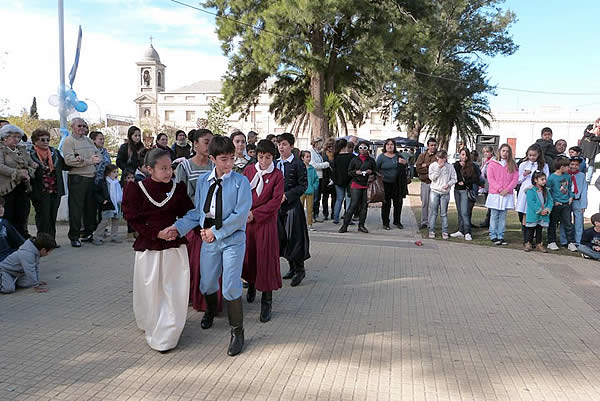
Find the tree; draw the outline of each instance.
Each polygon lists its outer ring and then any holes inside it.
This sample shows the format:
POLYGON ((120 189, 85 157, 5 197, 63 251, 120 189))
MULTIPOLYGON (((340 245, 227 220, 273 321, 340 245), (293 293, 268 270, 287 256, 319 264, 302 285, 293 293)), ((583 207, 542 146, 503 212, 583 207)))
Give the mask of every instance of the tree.
POLYGON ((489 125, 490 110, 486 94, 493 94, 494 88, 486 81, 486 66, 482 57, 492 58, 498 55, 511 55, 518 49, 507 31, 517 18, 510 10, 504 11, 499 6, 504 0, 446 0, 429 3, 430 11, 419 23, 427 27, 427 35, 424 35, 419 54, 411 58, 402 57, 398 59, 389 84, 384 87, 384 107, 394 113, 397 122, 406 126, 411 138, 417 139, 424 128, 431 134, 438 135, 446 146, 454 129, 465 143, 472 143, 476 134, 481 133, 481 126, 489 125))
POLYGON ((33 97, 32 105, 31 105, 29 114, 31 118, 36 119, 36 120, 39 119, 39 115, 37 109, 37 104, 36 97, 33 97))
MULTIPOLYGON (((225 55, 229 57, 229 66, 224 83, 223 92, 226 103, 233 111, 248 113, 260 94, 260 88, 268 78, 275 78, 276 84, 269 90, 277 115, 281 117, 280 122, 295 121, 296 127, 310 125, 313 137, 328 138, 330 122, 325 109, 327 96, 343 96, 349 90, 354 91, 353 101, 358 101, 360 105, 346 108, 346 112, 363 109, 363 100, 372 98, 379 90, 390 67, 390 53, 397 51, 407 54, 417 51, 409 39, 414 37, 413 13, 420 12, 415 1, 367 0, 342 0, 303 2, 288 0, 275 1, 261 0, 206 0, 205 6, 215 8, 219 16, 226 17, 217 19, 217 31, 225 55), (290 88, 277 82, 293 84, 294 95, 284 93, 290 88), (306 98, 310 97, 310 111, 306 107, 306 98)), ((364 116, 353 113, 350 119, 359 120, 364 116)))
POLYGON ((206 127, 211 130, 213 134, 218 135, 226 135, 229 129, 228 118, 230 115, 224 100, 221 98, 217 99, 213 98, 209 103, 210 108, 207 113, 207 119, 208 121, 206 127))

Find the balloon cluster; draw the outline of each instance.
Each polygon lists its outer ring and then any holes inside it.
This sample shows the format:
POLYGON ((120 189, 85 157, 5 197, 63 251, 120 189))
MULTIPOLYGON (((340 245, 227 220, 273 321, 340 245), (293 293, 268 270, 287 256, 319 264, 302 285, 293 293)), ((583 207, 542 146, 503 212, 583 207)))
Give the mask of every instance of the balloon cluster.
MULTIPOLYGON (((64 94, 64 107, 68 116, 72 115, 76 112, 82 113, 87 111, 88 107, 87 103, 78 99, 75 91, 71 88, 68 89, 64 88, 60 88, 59 91, 60 94, 64 94)), ((52 106, 59 107, 60 105, 60 95, 52 95, 49 98, 49 102, 52 106)))

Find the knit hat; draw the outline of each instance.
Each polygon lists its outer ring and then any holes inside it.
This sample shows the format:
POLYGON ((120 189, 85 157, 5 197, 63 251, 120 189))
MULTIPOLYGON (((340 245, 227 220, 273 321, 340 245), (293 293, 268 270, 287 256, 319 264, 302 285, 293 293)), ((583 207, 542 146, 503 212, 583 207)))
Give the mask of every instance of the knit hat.
POLYGON ((8 124, 0 128, 0 139, 3 139, 11 135, 16 134, 20 135, 21 137, 26 134, 24 132, 21 128, 11 124, 8 124))

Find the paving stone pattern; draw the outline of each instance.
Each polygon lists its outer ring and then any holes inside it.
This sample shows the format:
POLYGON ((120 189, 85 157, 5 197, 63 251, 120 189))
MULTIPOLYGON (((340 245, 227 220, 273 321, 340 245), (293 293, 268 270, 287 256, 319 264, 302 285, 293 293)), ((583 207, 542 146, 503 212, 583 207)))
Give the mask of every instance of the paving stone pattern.
POLYGON ((49 283, 49 292, 41 295, 28 290, 0 297, 0 400, 439 400, 600 400, 600 263, 587 260, 465 244, 423 240, 424 246, 416 247, 416 224, 408 206, 403 211, 404 230, 382 231, 378 209, 369 209, 368 234, 358 234, 354 225, 347 234, 339 234, 331 223, 314 224, 318 231, 311 232, 311 258, 307 265, 307 278, 299 287, 291 288, 288 280, 274 295, 273 321, 265 324, 259 322, 260 295, 254 304, 244 303, 246 343, 245 351, 234 359, 225 355, 230 333, 224 314, 209 331, 200 329, 201 313, 191 310, 178 349, 164 355, 148 348, 132 317, 133 252, 128 244, 87 245, 75 250, 68 245, 63 227, 59 239, 64 246, 42 261, 42 278, 49 283))

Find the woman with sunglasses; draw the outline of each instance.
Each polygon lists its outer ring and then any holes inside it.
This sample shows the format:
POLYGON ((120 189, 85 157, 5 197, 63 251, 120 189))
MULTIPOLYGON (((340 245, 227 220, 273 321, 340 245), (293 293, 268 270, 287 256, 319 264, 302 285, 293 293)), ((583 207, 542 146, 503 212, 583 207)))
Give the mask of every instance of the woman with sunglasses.
POLYGON ((31 159, 40 166, 36 171, 31 183, 32 187, 31 198, 35 211, 35 219, 37 231, 49 234, 55 239, 56 233, 56 220, 61 198, 64 194, 64 188, 62 171, 64 166, 64 160, 59 151, 50 146, 50 134, 47 130, 37 129, 32 134, 31 139, 34 147, 30 150, 31 159))
POLYGON ((352 159, 348 168, 348 175, 351 177, 350 190, 351 201, 349 210, 345 213, 342 227, 340 227, 339 232, 343 233, 347 232, 347 228, 350 223, 355 211, 358 210, 359 214, 359 225, 358 230, 364 233, 368 233, 365 223, 367 214, 368 201, 367 196, 367 188, 369 177, 375 174, 377 169, 375 160, 369 156, 369 144, 365 141, 361 141, 358 145, 359 154, 352 159))

